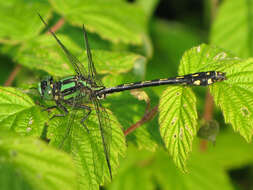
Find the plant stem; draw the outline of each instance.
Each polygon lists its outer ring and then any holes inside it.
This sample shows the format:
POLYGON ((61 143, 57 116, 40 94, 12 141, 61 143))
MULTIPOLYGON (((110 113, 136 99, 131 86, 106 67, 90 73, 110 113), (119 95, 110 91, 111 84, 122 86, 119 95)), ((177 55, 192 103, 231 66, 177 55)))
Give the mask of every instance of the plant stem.
POLYGON ((141 120, 140 120, 131 126, 126 130, 124 131, 124 135, 126 136, 130 133, 132 132, 145 123, 150 120, 152 120, 158 111, 158 106, 155 106, 155 107, 144 115, 141 120))
POLYGON ((5 81, 4 86, 11 86, 11 85, 13 82, 17 74, 18 74, 22 67, 20 66, 22 65, 16 65, 14 69, 12 71, 8 77, 9 78, 5 81))

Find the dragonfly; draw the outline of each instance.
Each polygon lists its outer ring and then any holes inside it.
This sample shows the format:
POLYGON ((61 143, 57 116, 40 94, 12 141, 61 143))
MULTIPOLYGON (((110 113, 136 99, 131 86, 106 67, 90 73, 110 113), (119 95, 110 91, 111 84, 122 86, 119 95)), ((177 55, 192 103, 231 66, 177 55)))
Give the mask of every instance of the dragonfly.
MULTIPOLYGON (((89 129, 84 123, 91 113, 92 109, 94 109, 98 120, 98 126, 100 133, 108 170, 108 171, 112 180, 112 171, 110 161, 110 153, 111 129, 109 116, 106 110, 101 103, 101 99, 103 99, 109 94, 129 90, 147 87, 166 85, 178 85, 201 86, 206 86, 226 79, 225 73, 218 71, 213 71, 201 72, 169 78, 144 81, 123 84, 113 87, 106 88, 98 77, 92 58, 92 56, 88 41, 87 33, 83 24, 83 31, 84 41, 86 48, 86 52, 88 60, 88 72, 82 63, 68 50, 58 38, 54 32, 48 29, 65 54, 75 71, 75 75, 65 77, 59 80, 54 80, 52 76, 48 76, 38 84, 38 90, 43 99, 48 100, 54 100, 55 105, 46 109, 51 109, 56 108, 60 110, 62 114, 55 115, 52 117, 65 117, 75 110, 79 109, 83 111, 83 115, 80 123, 87 131, 89 134, 89 129), (90 104, 94 105, 91 108, 90 104)), ((40 19, 45 25, 48 28, 47 24, 39 14, 40 19)), ((70 121, 69 124, 70 126, 73 121, 70 121)), ((72 116, 70 117, 73 119, 76 117, 72 116)))

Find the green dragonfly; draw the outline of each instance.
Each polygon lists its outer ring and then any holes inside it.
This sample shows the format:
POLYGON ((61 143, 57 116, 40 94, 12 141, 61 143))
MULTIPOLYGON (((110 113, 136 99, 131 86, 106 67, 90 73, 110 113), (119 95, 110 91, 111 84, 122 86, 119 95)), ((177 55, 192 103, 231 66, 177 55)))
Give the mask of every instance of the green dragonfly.
MULTIPOLYGON (((91 113, 92 109, 94 109, 96 113, 98 124, 107 165, 110 176, 112 180, 112 173, 110 161, 110 151, 111 131, 110 120, 107 111, 102 105, 100 101, 102 99, 108 94, 129 90, 146 87, 164 85, 179 85, 206 86, 226 79, 225 73, 217 71, 200 72, 177 77, 138 82, 132 83, 122 84, 115 87, 106 88, 101 81, 98 79, 96 70, 92 60, 92 56, 89 45, 86 31, 83 25, 84 40, 88 59, 88 72, 84 67, 82 63, 74 56, 70 52, 62 43, 58 38, 54 32, 49 29, 50 32, 62 49, 75 71, 76 75, 65 77, 60 80, 56 81, 51 76, 47 77, 39 83, 38 88, 39 92, 43 99, 48 100, 52 100, 55 102, 55 106, 50 107, 46 109, 58 108, 63 114, 55 115, 52 117, 57 117, 66 116, 74 112, 72 110, 83 110, 83 115, 80 122, 89 134, 89 128, 85 125, 85 121, 91 113)), ((47 28, 48 26, 40 15, 38 15, 47 28)), ((72 120, 69 121, 70 127, 75 117, 71 116, 72 120)))

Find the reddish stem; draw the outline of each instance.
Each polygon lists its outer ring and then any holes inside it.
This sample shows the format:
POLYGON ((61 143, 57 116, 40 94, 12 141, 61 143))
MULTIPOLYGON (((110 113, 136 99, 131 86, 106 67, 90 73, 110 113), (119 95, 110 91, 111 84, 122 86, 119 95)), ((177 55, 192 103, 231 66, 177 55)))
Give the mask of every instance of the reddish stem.
POLYGON ((7 80, 5 81, 4 86, 11 86, 11 85, 13 82, 16 76, 19 72, 21 69, 21 65, 16 65, 15 67, 10 74, 7 80))
POLYGON ((137 122, 131 126, 126 130, 124 131, 124 135, 126 136, 130 133, 132 132, 145 123, 150 120, 153 119, 156 114, 158 110, 158 106, 155 106, 153 109, 145 114, 142 119, 137 122))
MULTIPOLYGON (((61 18, 55 25, 50 28, 51 31, 54 32, 55 32, 60 29, 63 25, 65 21, 64 18, 61 18)), ((50 34, 49 30, 47 33, 48 34, 50 34)))
MULTIPOLYGON (((208 90, 206 95, 205 102, 204 112, 203 119, 208 122, 208 121, 212 120, 213 113, 214 101, 212 95, 211 95, 209 90, 208 90)), ((203 153, 204 152, 207 150, 207 142, 208 144, 207 140, 201 140, 200 143, 200 149, 203 153)))

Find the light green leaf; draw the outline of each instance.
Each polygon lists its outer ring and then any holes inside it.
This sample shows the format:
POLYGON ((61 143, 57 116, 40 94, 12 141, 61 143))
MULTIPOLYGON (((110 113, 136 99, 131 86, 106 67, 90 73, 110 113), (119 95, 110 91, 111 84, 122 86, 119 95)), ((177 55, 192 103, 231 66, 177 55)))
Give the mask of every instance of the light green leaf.
POLYGON ((190 171, 184 174, 178 170, 173 163, 171 159, 166 152, 158 151, 154 154, 138 150, 133 150, 129 149, 132 151, 128 151, 128 155, 126 159, 122 162, 119 174, 114 180, 110 186, 109 185, 109 190, 118 189, 122 189, 133 190, 137 189, 141 190, 154 189, 158 189, 169 190, 174 189, 179 190, 192 189, 203 190, 201 189, 212 190, 219 189, 232 190, 233 188, 228 176, 222 167, 206 157, 202 158, 202 154, 194 155, 189 163, 190 171), (142 183, 144 179, 146 183, 142 183))
MULTIPOLYGON (((99 50, 94 50, 92 51, 93 55, 93 61, 96 67, 96 69, 99 73, 104 74, 119 74, 124 73, 129 71, 134 68, 135 63, 140 62, 144 63, 146 62, 146 58, 140 55, 128 52, 114 52, 99 50)), ((84 56, 81 56, 80 61, 83 63, 87 63, 87 57, 85 52, 84 56)))
MULTIPOLYGON (((50 144, 51 144, 59 148, 63 148, 65 151, 70 152, 74 160, 75 164, 78 169, 78 173, 79 189, 98 189, 100 184, 101 186, 111 180, 110 179, 108 167, 106 161, 102 140, 101 134, 99 128, 97 117, 94 110, 91 114, 87 120, 86 118, 85 124, 89 131, 86 130, 80 123, 80 122, 84 115, 78 112, 75 116, 71 115, 62 119, 53 119, 49 124, 48 133, 48 137, 50 140, 50 144)), ((113 177, 117 172, 119 162, 119 158, 124 156, 126 149, 125 138, 122 130, 119 124, 114 116, 110 112, 109 117, 111 130, 110 128, 104 128, 104 134, 105 138, 110 140, 105 142, 107 142, 109 148, 110 160, 112 171, 113 177)))
POLYGON ((1 131, 0 136, 0 148, 1 152, 0 157, 0 179, 1 189, 11 189, 9 190, 18 189, 26 189, 49 190, 56 190, 60 187, 64 187, 64 189, 72 190, 76 189, 76 175, 74 166, 72 161, 70 157, 64 153, 56 150, 50 147, 40 140, 29 137, 21 137, 15 136, 5 132, 1 131))
POLYGON ((40 108, 34 104, 33 100, 25 94, 20 91, 10 87, 0 87, 0 124, 1 128, 10 129, 8 130, 14 131, 23 135, 34 136, 40 136, 42 132, 46 118, 46 112, 42 113, 40 108))
POLYGON ((219 46, 228 50, 230 50, 238 56, 243 57, 248 57, 253 56, 253 28, 252 21, 253 23, 252 15, 253 7, 252 5, 253 1, 251 0, 244 1, 232 0, 227 0, 222 3, 219 9, 218 15, 213 24, 211 32, 211 43, 219 46))
MULTIPOLYGON (((161 98, 159 110, 161 112, 159 117, 160 129, 161 134, 167 148, 174 161, 181 169, 185 169, 185 162, 192 147, 193 138, 196 134, 197 123, 196 122, 197 117, 196 108, 196 99, 194 95, 191 90, 183 87, 169 87, 164 93, 161 98)), ((203 44, 193 48, 185 52, 182 59, 180 64, 179 71, 180 75, 204 71, 220 71, 227 72, 229 67, 240 63, 240 59, 234 58, 229 54, 217 48, 203 44)), ((223 82, 217 83, 212 85, 213 88, 218 88, 223 91, 222 85, 226 84, 227 80, 223 82)), ((217 90, 212 91, 217 94, 217 90)), ((216 103, 218 104, 221 102, 217 101, 216 103)))
POLYGON ((253 59, 244 60, 234 57, 218 48, 211 47, 204 44, 197 47, 195 47, 185 53, 181 62, 179 69, 181 73, 190 73, 200 71, 208 71, 212 70, 225 72, 226 74, 227 80, 219 83, 216 83, 210 86, 211 92, 217 105, 221 106, 226 123, 230 123, 235 131, 237 131, 248 141, 250 141, 253 133, 253 121, 251 115, 253 112, 253 103, 252 105, 253 92, 252 94, 253 83, 251 75, 253 71, 252 63, 253 59))
POLYGON ((238 131, 248 142, 251 141, 253 133, 253 116, 252 118, 253 110, 253 104, 252 100, 253 96, 253 81, 252 77, 253 71, 253 59, 249 59, 247 60, 243 60, 239 63, 229 64, 224 65, 224 70, 226 73, 227 80, 219 84, 211 86, 210 90, 212 94, 217 105, 221 106, 226 123, 230 123, 235 131, 238 131))
POLYGON ((152 16, 153 13, 157 6, 159 2, 159 0, 137 0, 136 3, 141 6, 149 17, 152 16))
POLYGON ((111 0, 103 1, 105 0, 99 0, 73 1, 69 0, 63 2, 59 0, 50 1, 56 11, 64 16, 71 24, 81 26, 84 24, 89 31, 93 31, 100 35, 101 37, 109 40, 113 42, 121 42, 135 44, 142 44, 142 36, 146 31, 146 22, 147 22, 145 13, 143 9, 135 4, 131 4, 126 2, 111 0))
POLYGON ((160 112, 159 116, 160 132, 165 144, 165 145, 173 159, 176 165, 181 169, 185 170, 185 166, 186 166, 185 162, 188 156, 188 155, 192 148, 192 144, 193 138, 196 134, 197 128, 197 121, 196 100, 195 96, 190 88, 180 87, 175 86, 173 87, 169 87, 162 95, 159 105, 159 112, 160 112))
POLYGON ((154 126, 146 125, 142 125, 142 126, 136 129, 133 134, 129 135, 127 139, 129 140, 129 144, 134 144, 140 149, 148 150, 150 151, 154 151, 158 148, 158 144, 155 140, 153 134, 150 133, 147 129, 147 127, 156 127, 153 125, 154 126))
POLYGON ((231 129, 219 134, 217 137, 217 141, 216 142, 215 147, 211 147, 206 150, 206 154, 201 155, 201 156, 205 156, 205 158, 209 158, 225 168, 225 170, 229 170, 239 168, 241 168, 253 163, 253 144, 245 142, 245 140, 240 136, 234 133, 231 129))
POLYGON ((142 167, 137 165, 133 165, 130 167, 125 169, 125 171, 121 173, 121 174, 112 184, 109 189, 110 190, 119 190, 117 189, 126 190, 137 190, 135 189, 142 190, 151 190, 156 189, 154 184, 152 182, 149 172, 144 171, 142 167))
POLYGON ((41 15, 45 15, 45 14, 49 13, 49 5, 47 1, 43 0, 39 1, 29 0, 10 0, 1 2, 0 9, 0 16, 1 20, 0 25, 1 30, 0 31, 0 41, 4 42, 15 43, 29 39, 38 35, 41 30, 43 26, 37 15, 37 11, 39 11, 41 15))
MULTIPOLYGON (((17 54, 15 59, 20 63, 32 69, 36 68, 47 72, 51 75, 59 77, 62 77, 74 74, 71 63, 68 60, 66 56, 63 51, 51 35, 45 35, 30 41, 21 47, 21 51, 17 54)), ((127 52, 112 52, 100 50, 92 50, 93 57, 93 61, 96 67, 98 73, 119 73, 126 72, 132 69, 134 65, 134 63, 140 61, 140 60, 145 61, 145 58, 139 55, 127 52)), ((85 51, 80 48, 75 44, 67 37, 62 35, 58 35, 63 44, 68 48, 70 52, 78 58, 85 66, 87 69, 87 57, 85 51)))
POLYGON ((240 60, 238 58, 234 57, 229 53, 225 51, 222 49, 204 44, 201 44, 200 46, 194 47, 189 50, 185 52, 180 62, 179 69, 179 74, 181 75, 198 72, 202 72, 214 70, 215 71, 224 71, 224 67, 228 66, 230 64, 239 63, 240 60))

